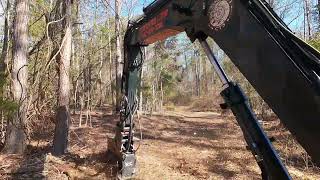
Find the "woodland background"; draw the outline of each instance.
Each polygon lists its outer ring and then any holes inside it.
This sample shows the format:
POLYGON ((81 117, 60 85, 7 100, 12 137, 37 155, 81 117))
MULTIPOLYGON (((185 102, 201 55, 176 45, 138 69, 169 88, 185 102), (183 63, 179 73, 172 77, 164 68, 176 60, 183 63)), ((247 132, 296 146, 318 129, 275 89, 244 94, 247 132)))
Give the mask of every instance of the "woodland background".
MULTIPOLYGON (((42 136, 49 136, 53 145, 53 154, 60 155, 65 153, 68 145, 68 126, 87 127, 93 126, 91 114, 97 109, 109 105, 114 113, 119 102, 119 80, 123 58, 122 42, 128 21, 142 13, 142 8, 149 4, 152 0, 0 0, 0 108, 1 112, 0 133, 0 147, 3 153, 12 153, 23 154, 30 142, 42 136), (79 119, 74 122, 70 114, 79 119)), ((179 35, 146 47, 146 58, 143 68, 143 75, 139 97, 140 101, 139 113, 151 114, 168 110, 174 111, 177 106, 188 106, 193 111, 218 111, 221 100, 218 94, 222 89, 218 78, 198 43, 191 44, 185 34, 179 35)), ((320 50, 320 1, 312 0, 268 0, 270 5, 299 37, 320 50)), ((228 75, 242 86, 249 98, 250 102, 260 119, 264 120, 275 116, 270 109, 241 74, 224 53, 214 42, 210 41, 214 52, 223 65, 228 75)))

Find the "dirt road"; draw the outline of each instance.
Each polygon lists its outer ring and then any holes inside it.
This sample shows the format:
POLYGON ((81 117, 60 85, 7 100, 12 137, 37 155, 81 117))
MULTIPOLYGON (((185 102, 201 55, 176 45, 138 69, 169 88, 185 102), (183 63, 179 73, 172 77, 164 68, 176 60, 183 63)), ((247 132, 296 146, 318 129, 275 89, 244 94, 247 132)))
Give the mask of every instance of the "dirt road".
POLYGON ((220 115, 213 113, 193 113, 181 112, 179 113, 169 113, 164 116, 145 117, 143 121, 143 130, 144 138, 141 149, 138 152, 138 158, 140 165, 140 172, 137 178, 146 179, 160 177, 164 179, 226 179, 237 178, 248 179, 248 177, 255 179, 259 179, 259 170, 252 159, 252 155, 245 149, 245 145, 242 139, 239 129, 235 126, 231 120, 221 118, 220 115))
MULTIPOLYGON (((147 115, 142 116, 136 124, 138 133, 141 124, 142 128, 143 140, 137 143, 138 172, 134 179, 162 179, 166 180, 177 179, 260 179, 260 172, 252 156, 247 150, 241 133, 232 116, 226 116, 211 112, 191 112, 184 109, 175 112, 168 112, 151 116, 147 115)), ((57 158, 50 155, 50 143, 53 138, 49 136, 45 139, 31 142, 28 154, 24 156, 14 156, 0 155, 0 171, 1 179, 95 179, 114 179, 116 168, 110 162, 109 154, 106 153, 108 144, 107 137, 113 137, 115 123, 117 122, 118 118, 110 113, 107 108, 92 114, 93 120, 92 127, 71 128, 70 135, 70 144, 69 153, 65 156, 57 158)), ((281 154, 287 163, 291 174, 296 179, 320 179, 320 171, 316 168, 305 169, 304 163, 301 157, 297 157, 293 152, 289 154, 284 151, 287 147, 281 141, 275 145, 281 150, 281 154)), ((275 136, 282 130, 277 127, 277 122, 272 121, 267 128, 270 133, 275 136)), ((73 116, 73 124, 77 125, 78 116, 73 116)))
MULTIPOLYGON (((260 179, 260 171, 250 152, 246 150, 246 146, 240 130, 232 116, 226 116, 211 112, 192 112, 184 110, 177 112, 167 112, 162 115, 155 115, 151 117, 146 116, 142 118, 143 134, 144 139, 138 152, 139 168, 137 179, 165 179, 260 179)), ((292 166, 288 166, 291 175, 296 179, 320 179, 320 171, 315 168, 304 169, 303 164, 298 162, 292 166)), ((282 130, 276 127, 278 122, 272 121, 266 124, 271 135, 275 136, 282 130)), ((283 149, 285 145, 278 142, 276 145, 278 149, 283 149)), ((282 156, 287 156, 284 152, 282 156)))

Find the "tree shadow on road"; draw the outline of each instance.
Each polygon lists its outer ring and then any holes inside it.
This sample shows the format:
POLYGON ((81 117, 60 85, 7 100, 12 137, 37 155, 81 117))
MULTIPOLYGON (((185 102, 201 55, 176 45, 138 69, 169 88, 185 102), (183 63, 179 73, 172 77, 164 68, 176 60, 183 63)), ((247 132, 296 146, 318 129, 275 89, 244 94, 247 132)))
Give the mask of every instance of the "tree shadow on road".
MULTIPOLYGON (((143 117, 142 123, 143 129, 143 140, 152 140, 156 145, 158 141, 165 144, 177 144, 177 147, 188 147, 200 152, 203 151, 209 151, 214 152, 215 157, 208 157, 202 160, 199 160, 200 165, 205 167, 208 172, 199 171, 197 165, 192 164, 192 162, 188 162, 189 165, 179 166, 178 164, 177 168, 192 175, 200 174, 197 177, 204 177, 201 174, 205 173, 207 178, 211 177, 209 174, 226 179, 232 179, 245 172, 249 175, 258 179, 260 176, 256 171, 251 168, 255 166, 253 156, 246 150, 242 135, 240 128, 236 126, 232 119, 228 118, 224 118, 217 114, 211 114, 199 117, 195 116, 163 116, 143 117), (241 155, 237 160, 236 152, 241 155), (246 156, 241 156, 246 153, 246 156), (224 120, 220 121, 222 117, 224 120)), ((186 155, 186 161, 191 161, 186 155)), ((164 153, 166 152, 163 146, 162 148, 164 153)), ((185 150, 183 148, 177 151, 185 150)), ((191 152, 184 152, 187 154, 191 152)))
POLYGON ((12 173, 12 179, 18 180, 27 179, 31 179, 40 180, 45 179, 44 168, 45 163, 46 155, 50 150, 49 146, 38 147, 30 145, 28 145, 26 151, 25 155, 23 156, 22 160, 19 164, 19 168, 13 172, 12 173))

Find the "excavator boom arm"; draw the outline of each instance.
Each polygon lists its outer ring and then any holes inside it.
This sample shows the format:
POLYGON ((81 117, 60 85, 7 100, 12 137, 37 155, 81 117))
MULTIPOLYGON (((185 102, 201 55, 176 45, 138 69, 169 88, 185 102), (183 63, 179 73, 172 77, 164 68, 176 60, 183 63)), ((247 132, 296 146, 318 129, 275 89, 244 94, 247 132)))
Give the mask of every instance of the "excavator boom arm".
MULTIPOLYGON (((210 36, 230 58, 256 90, 278 116, 283 124, 287 127, 312 158, 316 164, 320 164, 320 144, 318 140, 320 136, 320 53, 300 39, 296 37, 264 0, 157 0, 144 9, 144 15, 129 23, 124 42, 125 53, 122 90, 127 102, 124 111, 132 113, 132 108, 137 105, 136 95, 140 80, 141 68, 144 56, 142 47, 175 35, 181 32, 186 32, 192 42, 198 39, 204 40, 210 36)), ((133 116, 125 116, 118 127, 121 131, 132 128, 133 116)), ((132 153, 133 147, 127 144, 120 150, 132 153)), ((125 137, 129 140, 133 136, 125 137)))

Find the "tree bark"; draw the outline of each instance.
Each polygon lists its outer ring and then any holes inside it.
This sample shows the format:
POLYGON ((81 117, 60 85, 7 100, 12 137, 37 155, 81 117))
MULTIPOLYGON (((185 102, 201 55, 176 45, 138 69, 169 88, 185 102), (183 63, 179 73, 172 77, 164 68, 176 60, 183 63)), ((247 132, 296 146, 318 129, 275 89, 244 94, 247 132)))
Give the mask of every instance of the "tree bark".
MULTIPOLYGON (((10 2, 11 1, 7 0, 6 4, 4 21, 4 25, 3 44, 2 49, 0 57, 0 102, 3 102, 4 98, 5 89, 6 81, 7 73, 6 75, 7 62, 8 64, 7 58, 9 50, 9 30, 10 32, 9 24, 9 20, 10 2)), ((4 132, 4 111, 0 109, 1 127, 0 132, 4 132)))
POLYGON ((201 77, 203 84, 203 90, 204 94, 208 94, 209 90, 209 83, 208 79, 207 66, 207 60, 202 58, 202 55, 200 50, 199 53, 199 61, 201 62, 203 69, 202 79, 201 77))
POLYGON ((122 60, 122 56, 121 37, 120 21, 121 5, 121 0, 115 0, 115 35, 116 35, 115 39, 116 45, 115 43, 116 54, 116 58, 115 56, 116 62, 115 61, 116 77, 116 110, 119 111, 120 109, 121 93, 121 87, 122 69, 122 63, 121 65, 122 60))
MULTIPOLYGON (((9 47, 8 45, 9 41, 9 22, 10 16, 9 18, 10 5, 10 1, 8 0, 7 3, 5 12, 4 27, 3 44, 2 50, 0 58, 0 66, 1 80, 5 78, 5 73, 7 65, 7 58, 9 47)), ((1 97, 3 93, 3 87, 1 87, 1 97)))
MULTIPOLYGON (((105 61, 104 56, 105 58, 104 50, 106 49, 102 48, 104 49, 100 51, 100 59, 99 57, 100 63, 100 67, 98 72, 99 76, 99 82, 97 83, 98 85, 98 87, 100 94, 98 94, 99 100, 99 106, 102 107, 104 103, 104 96, 105 98, 103 91, 104 83, 103 83, 104 81, 102 73, 105 61)), ((101 38, 100 36, 100 46, 103 46, 102 36, 101 38)))
POLYGON ((11 154, 21 154, 24 152, 26 145, 26 139, 27 135, 25 130, 25 126, 27 118, 27 107, 28 103, 27 98, 27 91, 28 69, 27 65, 28 43, 28 27, 29 7, 28 0, 16 0, 15 11, 14 23, 13 44, 13 54, 12 77, 12 92, 14 101, 18 104, 18 108, 16 113, 8 120, 6 136, 5 142, 5 146, 3 152, 11 154))
POLYGON ((306 24, 307 28, 306 26, 307 31, 306 34, 307 32, 306 38, 307 40, 311 40, 310 39, 312 35, 311 22, 311 2, 308 0, 304 0, 305 2, 305 16, 306 24))
POLYGON ((201 86, 200 71, 200 67, 201 69, 200 65, 201 63, 199 58, 196 57, 199 56, 199 52, 196 50, 194 50, 195 64, 195 78, 196 82, 195 84, 196 88, 195 86, 196 92, 196 96, 199 97, 201 96, 201 86))
POLYGON ((58 108, 56 114, 56 122, 54 138, 53 145, 53 154, 57 156, 62 155, 67 152, 68 142, 68 137, 70 116, 69 107, 70 86, 70 82, 69 78, 70 72, 70 65, 72 49, 72 37, 71 14, 71 0, 61 0, 63 11, 63 15, 65 15, 65 19, 63 22, 65 28, 63 38, 61 42, 61 50, 60 55, 57 60, 59 67, 59 89, 58 91, 59 95, 58 104, 58 108))
POLYGON ((320 31, 320 0, 318 0, 317 3, 318 19, 318 31, 320 31))
MULTIPOLYGON (((139 97, 139 108, 140 114, 143 110, 143 83, 144 71, 142 67, 141 72, 140 82, 139 97)), ((144 51, 146 55, 147 58, 147 52, 145 47, 144 51)))
MULTIPOLYGON (((113 70, 112 55, 112 48, 111 39, 111 35, 112 34, 108 33, 108 41, 109 57, 109 67, 110 75, 109 73, 110 83, 110 87, 111 103, 113 108, 115 106, 114 91, 114 82, 113 84, 114 80, 113 70)), ((109 29, 111 28, 110 21, 110 17, 108 13, 107 28, 109 29)))

